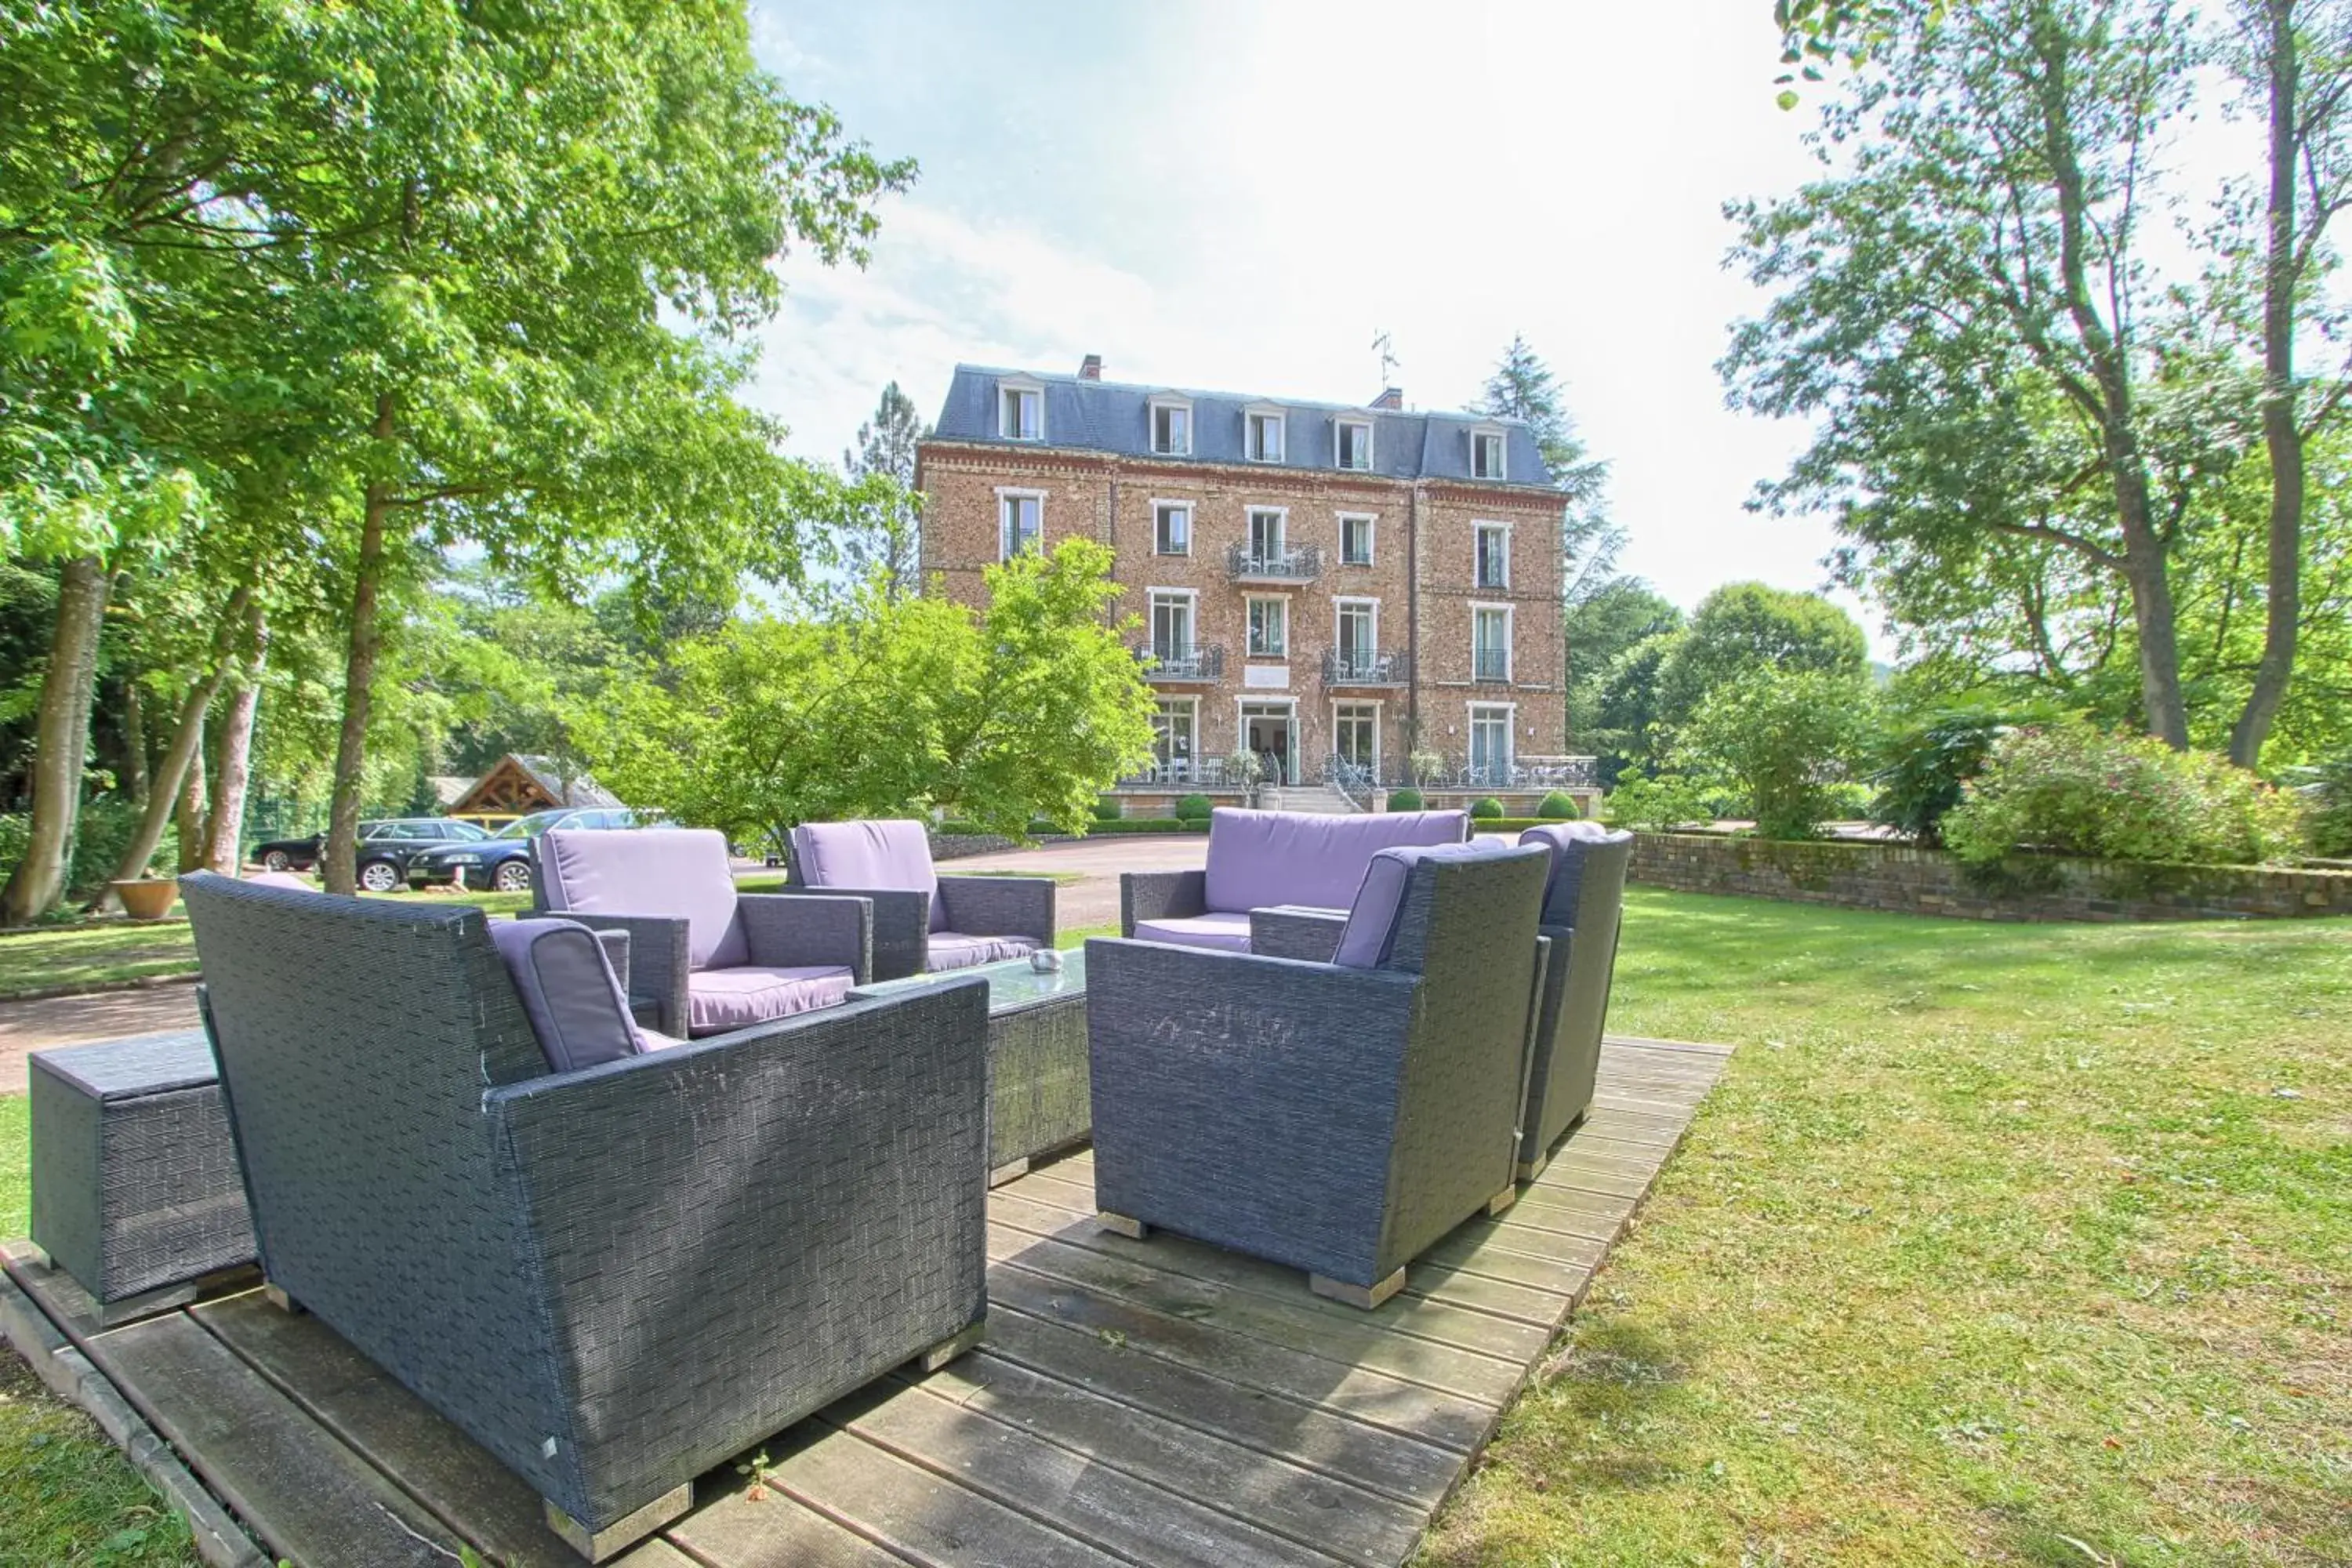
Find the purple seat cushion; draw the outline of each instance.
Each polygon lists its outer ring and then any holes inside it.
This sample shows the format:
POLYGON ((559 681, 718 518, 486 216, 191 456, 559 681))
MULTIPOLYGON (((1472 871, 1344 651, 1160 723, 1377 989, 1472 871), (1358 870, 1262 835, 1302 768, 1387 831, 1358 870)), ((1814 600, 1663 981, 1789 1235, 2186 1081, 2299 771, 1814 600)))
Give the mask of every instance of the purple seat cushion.
POLYGON ((762 967, 740 966, 697 972, 688 977, 688 1026, 689 1036, 702 1036, 731 1030, 841 1003, 853 982, 850 969, 836 966, 762 967))
POLYGON ((1461 843, 1465 836, 1466 813, 1449 811, 1342 816, 1220 809, 1213 812, 1204 879, 1204 900, 1207 910, 1244 913, 1252 909, 1286 904, 1335 909, 1350 908, 1372 856, 1390 847, 1461 843))
POLYGON ((930 895, 929 922, 935 927, 945 924, 945 911, 924 826, 920 822, 900 819, 803 825, 792 830, 793 847, 802 879, 812 888, 922 891, 930 895))
POLYGON ((1538 826, 1523 830, 1518 841, 1522 845, 1538 845, 1549 851, 1550 862, 1548 873, 1543 918, 1548 924, 1573 924, 1582 855, 1589 847, 1628 842, 1632 834, 1594 822, 1576 821, 1538 826))
POLYGON ((1173 917, 1137 921, 1134 936, 1138 940, 1244 952, 1251 952, 1250 917, 1244 912, 1217 911, 1196 917, 1173 917))
POLYGON ((1373 969, 1389 959, 1413 868, 1424 861, 1476 858, 1507 851, 1513 846, 1498 837, 1465 843, 1436 846, 1412 846, 1380 851, 1374 855, 1365 871, 1332 960, 1339 966, 1373 969))
POLYGON ((632 830, 550 829, 539 838, 538 858, 545 900, 550 911, 684 918, 689 921, 689 967, 695 970, 747 963, 751 953, 738 916, 737 896, 726 840, 714 829, 632 830))
POLYGON ((1015 936, 975 936, 951 932, 932 931, 928 938, 927 970, 932 973, 1024 957, 1034 952, 1038 944, 1031 939, 1015 936))
POLYGON ((316 892, 320 890, 306 879, 290 872, 262 871, 243 879, 248 885, 306 892, 316 892))
POLYGON ((633 1019, 625 997, 595 933, 577 921, 557 919, 526 919, 490 923, 491 941, 504 962, 551 1070, 562 1072, 635 1055, 646 1047, 633 1019))

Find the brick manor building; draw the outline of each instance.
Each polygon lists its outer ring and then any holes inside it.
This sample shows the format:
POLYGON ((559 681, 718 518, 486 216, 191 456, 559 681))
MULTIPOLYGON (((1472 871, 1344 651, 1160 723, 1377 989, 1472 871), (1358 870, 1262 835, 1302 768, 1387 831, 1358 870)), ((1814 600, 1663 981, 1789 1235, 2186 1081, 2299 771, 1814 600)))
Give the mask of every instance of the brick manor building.
POLYGON ((1565 507, 1524 424, 1457 414, 1407 412, 1394 389, 1363 406, 1108 383, 1091 355, 1075 376, 958 366, 933 436, 919 448, 923 581, 968 604, 983 599, 982 568, 1026 547, 1083 534, 1112 548, 1121 607, 1142 623, 1134 646, 1160 702, 1156 763, 1129 791, 1166 791, 1224 783, 1233 753, 1255 752, 1273 783, 1403 783, 1412 752, 1443 756, 1447 782, 1502 789, 1566 751, 1560 575, 1565 507))

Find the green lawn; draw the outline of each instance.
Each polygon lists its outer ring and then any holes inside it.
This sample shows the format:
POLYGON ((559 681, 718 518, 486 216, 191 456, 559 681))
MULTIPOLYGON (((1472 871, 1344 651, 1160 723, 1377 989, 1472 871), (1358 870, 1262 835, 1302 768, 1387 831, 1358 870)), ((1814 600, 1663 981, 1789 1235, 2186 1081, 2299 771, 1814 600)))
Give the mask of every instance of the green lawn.
POLYGON ((1736 1043, 1740 1047, 1647 1210, 1424 1553, 1425 1564, 1930 1564, 2163 1565, 2352 1563, 2352 930, 2340 923, 2107 927, 1987 926, 1636 891, 1628 915, 1612 1026, 1625 1032, 1736 1043))
MULTIPOLYGON (((1729 1041, 1740 1047, 1652 1203, 1423 1554, 1426 1566, 2011 1563, 2063 1567, 2352 1563, 2352 929, 2337 923, 2034 928, 1936 921, 1638 890, 1633 895, 1612 1024, 1624 1032, 1729 1041)), ((0 1356, 0 1563, 188 1561, 130 1471, 0 1356), (100 1556, 98 1543, 132 1529, 156 1531, 140 1556, 100 1556)), ((24 1230, 24 1100, 0 1099, 0 1233, 24 1230)))

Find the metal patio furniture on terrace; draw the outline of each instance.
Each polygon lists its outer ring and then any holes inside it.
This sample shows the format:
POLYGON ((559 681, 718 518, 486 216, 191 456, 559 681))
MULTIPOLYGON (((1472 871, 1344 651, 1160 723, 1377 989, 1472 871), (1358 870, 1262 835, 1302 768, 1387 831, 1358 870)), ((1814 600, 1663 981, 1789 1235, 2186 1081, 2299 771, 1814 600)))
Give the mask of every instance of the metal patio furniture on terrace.
POLYGON ((629 938, 626 984, 633 999, 651 1002, 660 1032, 680 1037, 724 1032, 841 1002, 852 985, 871 977, 874 917, 870 905, 851 896, 822 900, 739 893, 723 835, 709 829, 646 829, 629 833, 559 829, 543 832, 532 847, 534 904, 598 930, 625 931, 629 938))
POLYGON ((754 1030, 646 1051, 591 932, 569 921, 499 922, 470 907, 430 909, 254 889, 201 873, 181 882, 205 976, 204 996, 263 1268, 275 1299, 308 1310, 517 1474, 544 1500, 550 1525, 589 1559, 600 1562, 688 1510, 693 1478, 909 1359, 939 1360, 976 1341, 984 1315, 984 989, 959 984, 800 1015, 754 1030))
POLYGON ((938 875, 924 825, 910 819, 801 825, 791 831, 788 844, 791 882, 787 894, 837 894, 869 900, 873 907, 873 974, 875 981, 964 968, 1016 958, 1055 943, 1055 884, 1048 878, 938 875))
POLYGON ((1531 1008, 1546 959, 1537 926, 1549 856, 1537 847, 1480 843, 1383 850, 1374 856, 1328 963, 1099 938, 1087 944, 1096 1196, 1105 1227, 1138 1237, 1155 1226, 1307 1271, 1314 1290, 1369 1310, 1402 1287, 1406 1264, 1465 1219, 1512 1202, 1531 1008))
POLYGON ((1551 855, 1540 929, 1550 943, 1549 964, 1538 1011, 1517 1173, 1522 1180, 1532 1178, 1560 1138, 1589 1113, 1592 1102, 1622 921, 1623 892, 1633 851, 1633 835, 1585 821, 1533 826, 1521 834, 1519 843, 1545 847, 1551 855))
POLYGON ((1121 933, 1143 941, 1251 952, 1252 910, 1280 905, 1344 911, 1354 901, 1374 853, 1391 847, 1460 843, 1470 825, 1464 811, 1436 811, 1344 816, 1217 808, 1212 812, 1204 869, 1121 875, 1121 933))

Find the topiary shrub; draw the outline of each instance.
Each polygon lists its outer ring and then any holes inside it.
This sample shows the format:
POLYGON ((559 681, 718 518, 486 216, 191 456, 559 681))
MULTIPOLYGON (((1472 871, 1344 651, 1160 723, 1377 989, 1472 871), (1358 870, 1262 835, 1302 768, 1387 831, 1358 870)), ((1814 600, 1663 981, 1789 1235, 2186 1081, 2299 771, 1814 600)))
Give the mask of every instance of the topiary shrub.
POLYGON ((1537 814, 1538 818, 1549 820, 1576 820, 1580 815, 1574 798, 1566 793, 1555 791, 1547 794, 1538 804, 1537 814))
POLYGON ((2177 752, 2150 736, 2105 731, 2086 720, 2075 719, 2016 730, 2000 738, 1959 805, 1942 818, 1945 842, 1962 861, 1979 867, 1994 865, 2018 847, 2101 858, 2198 864, 2253 864, 2294 856, 2299 845, 2303 814, 2300 801, 2209 752, 2177 752))
POLYGON ((1121 804, 1118 800, 1106 797, 1096 801, 1091 809, 1092 817, 1097 822, 1108 822, 1119 820, 1123 815, 1121 804))
POLYGON ((1409 786, 1391 791, 1387 797, 1386 809, 1391 812, 1413 812, 1424 809, 1424 797, 1420 790, 1409 786))
POLYGON ((1175 803, 1171 815, 1180 820, 1193 821, 1207 820, 1212 815, 1214 804, 1206 795, 1195 793, 1184 795, 1175 803))
POLYGON ((1473 803, 1469 809, 1469 814, 1474 820, 1498 819, 1504 816, 1504 807, 1499 800, 1492 796, 1480 798, 1473 803))

